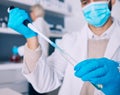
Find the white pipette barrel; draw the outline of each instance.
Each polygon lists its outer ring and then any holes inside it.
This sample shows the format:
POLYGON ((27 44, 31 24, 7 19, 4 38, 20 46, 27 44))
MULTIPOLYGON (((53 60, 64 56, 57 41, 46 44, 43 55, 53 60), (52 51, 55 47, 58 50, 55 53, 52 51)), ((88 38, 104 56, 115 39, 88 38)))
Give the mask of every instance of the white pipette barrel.
POLYGON ((53 42, 43 34, 36 29, 35 26, 30 23, 28 23, 27 26, 32 30, 37 33, 44 39, 51 44, 54 48, 58 49, 64 58, 73 66, 74 66, 74 64, 78 61, 74 61, 76 60, 72 57, 62 49, 56 44, 53 42), (71 61, 67 59, 70 58, 71 60, 71 61))

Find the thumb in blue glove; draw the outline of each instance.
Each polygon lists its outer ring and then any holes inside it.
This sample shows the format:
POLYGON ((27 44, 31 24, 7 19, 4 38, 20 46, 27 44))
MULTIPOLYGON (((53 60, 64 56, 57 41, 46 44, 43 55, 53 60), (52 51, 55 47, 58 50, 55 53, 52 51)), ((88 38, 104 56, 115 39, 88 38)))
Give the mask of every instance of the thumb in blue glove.
POLYGON ((120 73, 118 69, 119 64, 116 62, 112 60, 105 58, 100 58, 98 59, 89 59, 84 61, 77 64, 74 69, 75 71, 75 76, 79 77, 80 78, 84 81, 88 81, 95 85, 96 88, 98 84, 102 84, 103 88, 100 90, 106 94, 104 95, 120 95, 120 73))
POLYGON ((8 27, 12 28, 13 29, 24 36, 26 38, 30 38, 38 35, 37 34, 37 33, 34 32, 23 24, 23 21, 27 19, 28 21, 29 17, 28 15, 24 10, 17 8, 13 9, 12 9, 9 14, 8 27))

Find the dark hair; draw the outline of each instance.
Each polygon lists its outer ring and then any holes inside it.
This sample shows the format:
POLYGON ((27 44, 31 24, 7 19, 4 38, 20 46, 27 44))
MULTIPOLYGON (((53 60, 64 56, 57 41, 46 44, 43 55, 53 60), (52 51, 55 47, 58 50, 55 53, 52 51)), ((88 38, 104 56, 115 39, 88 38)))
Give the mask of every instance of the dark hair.
POLYGON ((112 1, 110 0, 109 5, 108 5, 111 12, 112 8, 112 1))

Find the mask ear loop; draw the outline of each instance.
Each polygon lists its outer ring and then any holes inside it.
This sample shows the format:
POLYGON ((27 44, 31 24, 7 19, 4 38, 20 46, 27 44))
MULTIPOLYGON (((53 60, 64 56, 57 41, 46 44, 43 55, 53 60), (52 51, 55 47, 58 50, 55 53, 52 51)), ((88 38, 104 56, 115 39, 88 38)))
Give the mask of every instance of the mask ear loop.
POLYGON ((112 8, 112 1, 110 0, 108 6, 111 12, 112 8))

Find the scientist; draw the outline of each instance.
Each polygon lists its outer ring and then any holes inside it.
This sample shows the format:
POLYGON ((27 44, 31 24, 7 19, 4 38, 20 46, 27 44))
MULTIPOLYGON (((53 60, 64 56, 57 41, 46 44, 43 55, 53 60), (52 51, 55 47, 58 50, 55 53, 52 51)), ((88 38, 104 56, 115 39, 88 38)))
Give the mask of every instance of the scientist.
POLYGON ((37 34, 22 24, 22 22, 26 19, 30 19, 25 11, 18 8, 16 8, 10 11, 9 18, 8 26, 22 34, 27 40, 27 42, 25 46, 24 63, 23 73, 27 79, 39 93, 49 92, 58 88, 59 87, 61 87, 59 91, 58 95, 109 95, 120 95, 120 75, 119 71, 120 51, 120 22, 111 16, 111 11, 112 7, 115 2, 115 0, 97 0, 99 1, 93 0, 81 0, 81 3, 84 16, 88 24, 85 25, 81 31, 82 32, 69 33, 64 36, 61 41, 60 40, 57 44, 63 49, 76 59, 75 68, 66 61, 63 57, 59 51, 55 50, 53 54, 49 57, 45 57, 43 51, 42 53, 41 44, 38 40, 37 34))

